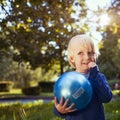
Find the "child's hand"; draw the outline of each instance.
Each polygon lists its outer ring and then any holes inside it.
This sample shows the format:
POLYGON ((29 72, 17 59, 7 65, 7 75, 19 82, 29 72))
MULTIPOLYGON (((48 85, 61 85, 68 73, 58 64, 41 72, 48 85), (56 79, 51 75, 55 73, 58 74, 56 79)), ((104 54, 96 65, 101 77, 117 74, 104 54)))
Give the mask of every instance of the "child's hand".
POLYGON ((59 104, 57 101, 57 98, 55 96, 54 101, 54 103, 56 108, 58 111, 59 112, 62 114, 64 114, 76 111, 76 109, 72 109, 74 105, 75 104, 71 104, 68 108, 67 105, 69 101, 69 99, 67 99, 63 104, 64 98, 62 97, 59 104))
POLYGON ((94 62, 91 62, 88 64, 89 68, 92 68, 98 65, 94 62))

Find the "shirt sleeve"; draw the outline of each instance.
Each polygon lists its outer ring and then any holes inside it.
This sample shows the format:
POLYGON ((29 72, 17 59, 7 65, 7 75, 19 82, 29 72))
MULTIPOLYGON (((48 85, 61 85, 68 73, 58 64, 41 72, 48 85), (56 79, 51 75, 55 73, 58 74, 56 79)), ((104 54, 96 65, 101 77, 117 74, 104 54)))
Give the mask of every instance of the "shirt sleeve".
POLYGON ((98 67, 98 66, 95 67, 90 69, 90 74, 89 79, 92 85, 93 89, 93 91, 97 97, 100 102, 103 103, 109 102, 112 98, 112 92, 110 87, 104 74, 100 73, 98 67))

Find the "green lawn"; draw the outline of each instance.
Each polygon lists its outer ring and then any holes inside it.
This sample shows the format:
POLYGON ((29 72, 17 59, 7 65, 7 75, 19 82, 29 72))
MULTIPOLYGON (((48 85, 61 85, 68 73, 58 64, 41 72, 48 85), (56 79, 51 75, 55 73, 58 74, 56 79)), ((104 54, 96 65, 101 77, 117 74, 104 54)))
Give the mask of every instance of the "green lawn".
MULTIPOLYGON (((36 101, 32 103, 28 103, 24 104, 16 102, 17 103, 10 103, 12 104, 8 103, 0 104, 0 120, 8 120, 9 117, 9 120, 63 120, 63 119, 56 117, 53 113, 53 102, 45 103, 42 101, 36 101)), ((110 103, 104 104, 105 110, 105 114, 106 120, 120 120, 120 99, 114 99, 116 100, 112 100, 110 103)))
MULTIPOLYGON (((55 116, 54 117, 53 110, 53 102, 45 103, 44 104, 43 100, 38 100, 31 103, 32 102, 29 102, 25 104, 19 102, 9 103, 4 103, 0 104, 0 120, 8 120, 9 117, 9 120, 64 120, 59 118, 55 116)), ((118 96, 118 95, 120 92, 119 90, 113 90, 114 97, 115 96, 116 96, 110 103, 104 104, 105 110, 105 112, 106 120, 120 120, 120 100, 118 96)), ((23 95, 20 89, 13 89, 9 92, 1 92, 0 95, 2 97, 12 96, 14 97, 23 95)), ((39 95, 44 96, 53 96, 53 93, 42 93, 39 95)))

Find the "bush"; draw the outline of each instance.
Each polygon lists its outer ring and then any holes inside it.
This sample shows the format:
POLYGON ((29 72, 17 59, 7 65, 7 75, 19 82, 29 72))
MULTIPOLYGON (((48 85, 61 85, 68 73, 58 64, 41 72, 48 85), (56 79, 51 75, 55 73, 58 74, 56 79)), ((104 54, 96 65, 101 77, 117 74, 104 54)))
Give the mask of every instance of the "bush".
POLYGON ((53 90, 55 82, 39 82, 39 87, 40 87, 42 92, 53 92, 53 90))
POLYGON ((0 92, 9 92, 11 87, 12 87, 12 82, 6 81, 1 81, 0 84, 0 92))
POLYGON ((114 80, 110 80, 108 81, 111 88, 113 91, 115 88, 115 84, 118 83, 119 85, 120 81, 120 80, 116 79, 112 79, 114 80))
POLYGON ((38 86, 34 86, 36 87, 32 87, 22 88, 22 93, 26 95, 39 95, 41 90, 40 91, 40 87, 38 86))

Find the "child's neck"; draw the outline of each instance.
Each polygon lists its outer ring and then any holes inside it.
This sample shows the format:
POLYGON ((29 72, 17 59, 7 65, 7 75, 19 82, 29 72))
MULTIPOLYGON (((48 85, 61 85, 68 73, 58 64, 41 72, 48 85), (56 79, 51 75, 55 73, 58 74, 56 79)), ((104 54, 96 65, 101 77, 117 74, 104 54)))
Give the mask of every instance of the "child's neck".
POLYGON ((89 70, 85 71, 82 71, 76 70, 76 72, 80 72, 82 74, 88 74, 89 72, 89 70))
POLYGON ((81 72, 76 70, 76 72, 79 72, 83 75, 88 79, 89 77, 89 70, 85 72, 81 72))

